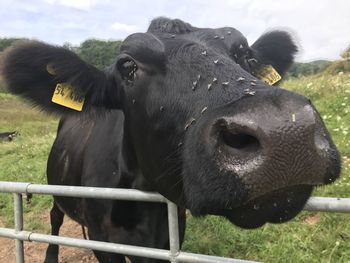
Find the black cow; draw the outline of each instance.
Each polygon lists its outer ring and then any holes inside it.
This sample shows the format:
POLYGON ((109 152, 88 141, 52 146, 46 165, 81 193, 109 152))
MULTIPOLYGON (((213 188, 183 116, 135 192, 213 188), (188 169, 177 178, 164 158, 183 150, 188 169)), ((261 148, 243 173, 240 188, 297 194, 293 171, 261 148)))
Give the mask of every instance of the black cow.
POLYGON ((0 139, 6 139, 7 141, 11 141, 20 134, 16 131, 12 131, 14 132, 1 132, 0 135, 0 139))
MULTIPOLYGON (((233 28, 206 29, 196 28, 180 20, 154 19, 147 32, 130 35, 123 43, 115 64, 103 72, 88 64, 68 50, 38 42, 30 42, 17 47, 7 54, 4 71, 5 79, 11 92, 26 97, 47 111, 64 116, 59 125, 57 138, 50 154, 48 165, 48 180, 50 184, 121 187, 157 191, 179 205, 179 216, 182 240, 185 224, 184 209, 188 208, 195 216, 214 214, 223 216, 236 225, 245 228, 256 228, 268 222, 279 223, 289 221, 302 209, 315 186, 331 183, 340 175, 340 157, 319 115, 309 100, 303 96, 266 84, 261 78, 273 84, 290 66, 297 49, 290 35, 282 31, 274 31, 264 34, 251 47, 240 32, 233 28), (79 114, 67 107, 79 108, 86 114, 79 114), (52 102, 52 98, 67 108, 52 102)), ((57 234, 65 213, 88 228, 90 238, 100 240, 167 248, 168 242, 166 211, 163 205, 138 202, 56 198, 51 213, 52 233, 57 234)), ((125 262, 124 255, 94 252, 100 262, 125 262)), ((57 262, 57 246, 49 245, 46 262, 57 262)), ((155 262, 150 260, 132 257, 132 262, 155 262)))

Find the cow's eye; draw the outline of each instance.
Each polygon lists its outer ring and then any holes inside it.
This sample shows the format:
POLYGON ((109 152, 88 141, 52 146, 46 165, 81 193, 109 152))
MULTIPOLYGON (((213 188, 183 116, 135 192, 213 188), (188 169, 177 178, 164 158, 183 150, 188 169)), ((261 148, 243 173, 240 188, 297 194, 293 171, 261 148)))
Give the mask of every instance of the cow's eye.
POLYGON ((119 71, 123 78, 123 79, 132 80, 134 79, 135 74, 137 70, 137 66, 135 62, 131 59, 126 59, 122 61, 121 61, 118 62, 117 66, 119 71))
POLYGON ((237 64, 238 58, 238 57, 237 53, 233 52, 232 53, 231 51, 230 56, 237 64))

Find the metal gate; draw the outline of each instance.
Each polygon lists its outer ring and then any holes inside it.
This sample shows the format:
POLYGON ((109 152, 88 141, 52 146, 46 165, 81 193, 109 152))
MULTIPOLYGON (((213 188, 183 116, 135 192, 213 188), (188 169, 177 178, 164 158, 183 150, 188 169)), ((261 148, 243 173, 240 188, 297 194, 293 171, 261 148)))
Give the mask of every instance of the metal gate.
MULTIPOLYGON (((91 187, 68 186, 56 185, 46 185, 17 182, 8 182, 0 181, 0 193, 13 193, 14 200, 15 228, 0 228, 0 236, 8 238, 15 239, 16 247, 16 263, 24 263, 24 258, 23 241, 31 241, 84 248, 122 254, 158 259, 167 260, 173 263, 179 262, 204 263, 252 263, 257 261, 251 261, 212 256, 191 253, 180 251, 179 240, 177 205, 157 193, 144 192, 140 190, 91 187), (166 203, 168 211, 169 238, 170 250, 152 248, 88 240, 57 236, 35 233, 23 230, 23 213, 22 194, 40 194, 73 197, 110 199, 136 201, 166 203)), ((350 212, 350 198, 341 198, 311 197, 303 210, 315 211, 334 212, 350 212)))

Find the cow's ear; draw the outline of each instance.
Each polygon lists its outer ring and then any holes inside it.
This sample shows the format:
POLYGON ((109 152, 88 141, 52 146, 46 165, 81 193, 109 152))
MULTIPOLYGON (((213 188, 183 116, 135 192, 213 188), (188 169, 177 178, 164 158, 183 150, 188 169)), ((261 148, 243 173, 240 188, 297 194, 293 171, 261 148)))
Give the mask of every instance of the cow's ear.
POLYGON ((298 50, 298 48, 295 42, 292 37, 288 32, 275 30, 264 34, 251 46, 254 53, 254 58, 257 59, 259 64, 272 65, 277 71, 280 75, 284 75, 294 61, 294 57, 298 50))
POLYGON ((72 113, 79 111, 88 111, 93 106, 111 108, 119 108, 118 94, 119 92, 113 76, 99 70, 93 66, 85 62, 74 53, 62 47, 58 47, 35 41, 30 41, 15 47, 8 51, 5 55, 3 71, 4 78, 7 88, 11 93, 25 97, 45 111, 62 115, 72 113))

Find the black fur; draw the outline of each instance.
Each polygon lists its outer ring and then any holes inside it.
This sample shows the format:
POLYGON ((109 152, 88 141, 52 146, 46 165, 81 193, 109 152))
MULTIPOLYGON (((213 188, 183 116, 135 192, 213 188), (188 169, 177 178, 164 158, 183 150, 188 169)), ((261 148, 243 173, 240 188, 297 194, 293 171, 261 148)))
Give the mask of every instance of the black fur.
POLYGON ((148 29, 148 32, 155 33, 160 33, 179 34, 183 34, 192 32, 197 30, 198 29, 187 23, 179 19, 171 19, 164 17, 159 17, 159 18, 152 20, 152 21, 148 29))
MULTIPOLYGON (((48 183, 52 184, 123 188, 145 190, 150 191, 154 190, 136 170, 135 160, 129 160, 132 151, 125 141, 124 130, 124 116, 120 110, 113 110, 106 113, 104 118, 81 119, 77 115, 61 119, 57 133, 57 137, 50 152, 47 169, 48 183), (112 135, 113 139, 106 139, 112 135)), ((107 241, 132 245, 164 248, 168 248, 167 210, 165 204, 124 201, 118 200, 88 199, 59 197, 55 196, 52 211, 52 234, 57 235, 65 214, 87 227, 90 239, 107 241)), ((124 262, 123 256, 109 253, 95 252, 96 257, 102 262, 124 262)), ((45 262, 57 262, 57 245, 49 245, 45 262)), ((181 240, 183 239, 185 223, 184 210, 179 210, 180 234, 181 240)), ((130 257, 135 262, 164 262, 162 261, 149 261, 135 257, 130 257)))

